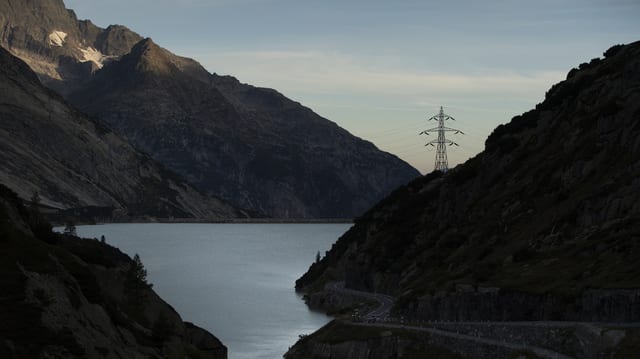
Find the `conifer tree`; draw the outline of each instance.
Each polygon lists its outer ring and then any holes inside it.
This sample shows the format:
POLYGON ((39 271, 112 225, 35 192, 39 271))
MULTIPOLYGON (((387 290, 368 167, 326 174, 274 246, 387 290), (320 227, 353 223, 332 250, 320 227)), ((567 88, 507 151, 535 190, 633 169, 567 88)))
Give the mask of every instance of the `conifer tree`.
POLYGON ((134 306, 139 306, 143 305, 147 298, 147 290, 152 288, 152 284, 148 283, 147 278, 147 271, 144 266, 139 255, 136 253, 130 266, 126 273, 125 282, 125 290, 127 295, 129 295, 130 300, 134 306))

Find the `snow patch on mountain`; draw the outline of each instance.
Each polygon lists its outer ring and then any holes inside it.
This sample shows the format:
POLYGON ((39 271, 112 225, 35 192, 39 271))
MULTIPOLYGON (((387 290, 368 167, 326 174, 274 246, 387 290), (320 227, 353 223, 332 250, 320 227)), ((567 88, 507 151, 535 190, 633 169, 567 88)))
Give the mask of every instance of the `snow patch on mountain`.
POLYGON ((66 33, 62 31, 54 31, 48 36, 49 40, 49 44, 52 46, 56 46, 61 47, 64 43, 67 36, 67 33, 66 33))
POLYGON ((98 50, 92 47, 85 48, 87 49, 79 48, 82 53, 84 58, 80 59, 81 62, 86 62, 90 61, 96 64, 98 68, 103 68, 105 61, 118 57, 116 56, 107 56, 102 53, 98 50))

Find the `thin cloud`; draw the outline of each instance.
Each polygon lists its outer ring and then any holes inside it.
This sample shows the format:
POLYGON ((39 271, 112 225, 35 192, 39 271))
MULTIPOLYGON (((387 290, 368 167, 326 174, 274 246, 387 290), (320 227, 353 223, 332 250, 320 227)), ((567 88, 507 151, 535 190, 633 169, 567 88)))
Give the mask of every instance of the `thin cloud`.
POLYGON ((429 72, 413 71, 395 68, 375 67, 360 61, 354 56, 335 53, 327 53, 311 51, 248 51, 195 55, 211 70, 233 74, 243 81, 263 86, 274 87, 284 91, 327 93, 353 93, 387 95, 418 94, 422 96, 429 94, 465 96, 494 94, 507 94, 511 97, 536 93, 563 78, 565 74, 557 71, 538 71, 527 73, 505 70, 501 71, 487 70, 487 74, 472 74, 444 72, 429 72))

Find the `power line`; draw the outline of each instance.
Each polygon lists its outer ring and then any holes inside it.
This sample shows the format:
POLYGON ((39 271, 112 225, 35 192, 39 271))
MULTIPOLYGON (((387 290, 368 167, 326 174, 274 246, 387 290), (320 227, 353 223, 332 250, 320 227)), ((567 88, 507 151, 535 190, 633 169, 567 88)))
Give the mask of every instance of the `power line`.
POLYGON ((433 128, 422 131, 420 135, 424 134, 429 136, 429 132, 433 132, 437 131, 438 135, 438 138, 425 144, 425 146, 436 146, 436 154, 435 169, 444 172, 448 171, 448 162, 446 150, 446 145, 453 146, 451 145, 459 146, 458 144, 445 138, 445 132, 449 131, 455 134, 464 134, 462 131, 444 126, 445 120, 456 120, 452 117, 445 114, 441 105, 439 114, 432 117, 427 121, 438 120, 438 126, 433 128))

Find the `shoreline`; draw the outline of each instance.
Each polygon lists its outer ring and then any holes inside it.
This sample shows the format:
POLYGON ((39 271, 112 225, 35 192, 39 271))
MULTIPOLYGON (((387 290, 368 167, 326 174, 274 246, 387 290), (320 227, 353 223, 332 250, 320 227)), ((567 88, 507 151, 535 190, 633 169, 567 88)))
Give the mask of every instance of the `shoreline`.
POLYGON ((39 210, 49 222, 55 226, 62 226, 70 221, 77 225, 101 224, 112 223, 218 223, 261 224, 274 223, 272 224, 336 223, 354 223, 357 218, 281 218, 259 217, 217 218, 161 218, 143 215, 139 216, 128 216, 123 213, 119 213, 114 208, 108 207, 83 207, 64 209, 57 208, 45 205, 39 205, 39 210))
MULTIPOLYGON (((183 218, 169 219, 165 218, 161 219, 155 218, 136 218, 128 220, 107 220, 85 221, 77 221, 74 225, 91 225, 114 224, 137 224, 153 223, 174 224, 353 224, 355 219, 344 219, 340 218, 336 219, 327 218, 315 219, 282 219, 264 218, 266 219, 252 218, 224 219, 217 220, 195 219, 183 218)), ((64 226, 65 222, 52 221, 53 226, 64 226)))

